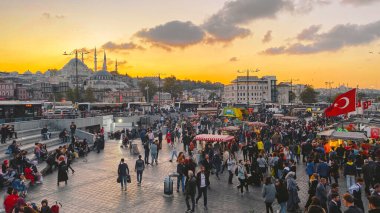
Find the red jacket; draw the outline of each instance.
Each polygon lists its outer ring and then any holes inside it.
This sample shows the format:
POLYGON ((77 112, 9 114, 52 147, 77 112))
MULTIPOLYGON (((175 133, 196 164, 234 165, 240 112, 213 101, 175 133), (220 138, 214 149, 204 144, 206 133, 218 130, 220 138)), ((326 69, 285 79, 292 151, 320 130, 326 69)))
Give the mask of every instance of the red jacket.
POLYGON ((12 213, 13 208, 14 208, 19 197, 20 196, 16 195, 10 194, 12 195, 8 195, 5 199, 4 202, 4 206, 6 213, 12 213))

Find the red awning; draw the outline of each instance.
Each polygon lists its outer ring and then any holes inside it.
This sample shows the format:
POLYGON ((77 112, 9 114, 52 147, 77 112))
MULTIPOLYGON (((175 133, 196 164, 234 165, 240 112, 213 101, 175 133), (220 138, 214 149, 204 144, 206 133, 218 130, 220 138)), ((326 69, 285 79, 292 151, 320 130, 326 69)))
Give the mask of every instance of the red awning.
POLYGON ((234 136, 224 135, 220 135, 204 134, 200 134, 202 135, 198 135, 193 139, 199 141, 216 142, 228 142, 232 140, 234 140, 234 136))

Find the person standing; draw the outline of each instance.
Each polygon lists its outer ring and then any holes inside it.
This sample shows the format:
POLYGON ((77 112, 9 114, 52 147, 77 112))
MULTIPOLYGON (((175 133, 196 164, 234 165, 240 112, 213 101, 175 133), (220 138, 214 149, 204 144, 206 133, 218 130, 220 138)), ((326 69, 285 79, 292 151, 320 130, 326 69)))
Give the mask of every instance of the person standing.
POLYGON ((71 133, 71 137, 74 137, 75 135, 76 129, 77 127, 75 123, 73 122, 71 122, 70 129, 71 133))
POLYGON ((346 179, 346 184, 348 190, 352 185, 356 184, 355 183, 356 169, 356 167, 352 159, 350 158, 349 158, 347 163, 345 164, 344 169, 344 175, 346 179))
POLYGON ((213 166, 215 169, 215 173, 218 180, 220 180, 219 173, 221 170, 222 164, 222 160, 219 153, 216 153, 213 158, 213 166))
POLYGON ((272 203, 273 203, 276 197, 276 190, 274 185, 272 182, 272 178, 270 177, 266 177, 265 181, 265 185, 263 187, 262 192, 262 196, 263 196, 266 207, 266 212, 269 213, 269 211, 272 213, 273 213, 272 203))
POLYGON ((158 134, 159 147, 158 145, 160 151, 162 148, 163 135, 161 129, 158 134))
POLYGON ((8 134, 8 130, 6 126, 4 125, 6 124, 2 124, 2 126, 0 130, 1 136, 1 144, 5 144, 6 143, 6 139, 8 134))
POLYGON ((327 211, 327 194, 326 185, 327 181, 326 178, 322 177, 321 176, 319 184, 317 185, 316 192, 316 196, 319 200, 322 208, 326 210, 324 211, 327 211))
POLYGON ((332 193, 331 196, 331 200, 329 202, 328 212, 331 213, 342 213, 342 211, 341 211, 339 203, 340 203, 340 197, 338 193, 332 193))
POLYGON ((287 204, 287 210, 290 211, 295 211, 299 209, 299 205, 300 201, 298 194, 299 188, 294 178, 295 173, 293 172, 289 172, 286 176, 285 178, 287 182, 287 189, 289 194, 289 198, 287 204))
POLYGON ((348 209, 347 210, 343 212, 346 213, 363 213, 363 211, 359 208, 354 205, 354 197, 348 193, 345 193, 343 196, 343 202, 344 206, 348 209))
POLYGON ((135 171, 137 174, 137 181, 139 186, 141 185, 143 172, 145 168, 145 164, 144 160, 140 159, 143 157, 140 155, 139 154, 137 161, 136 159, 135 167, 135 171))
POLYGON ((118 175, 120 180, 121 186, 121 190, 123 190, 123 187, 126 192, 127 188, 127 175, 129 175, 129 170, 128 165, 124 162, 124 158, 122 158, 119 164, 118 169, 118 175))
POLYGON ((364 205, 362 199, 362 187, 364 183, 364 180, 362 178, 358 178, 357 181, 357 183, 351 186, 349 189, 350 194, 353 195, 354 199, 354 205, 361 209, 364 213, 364 205))
POLYGON ((198 200, 202 197, 203 194, 204 204, 204 209, 207 210, 207 189, 210 184, 209 177, 209 173, 207 173, 204 166, 202 165, 201 164, 200 170, 197 174, 197 179, 198 195, 196 199, 196 205, 198 204, 198 200))
POLYGON ((66 186, 67 184, 68 176, 67 171, 68 169, 66 164, 65 159, 63 155, 61 155, 58 159, 58 172, 57 185, 58 187, 60 182, 65 182, 66 186))
POLYGON ((150 148, 150 145, 148 141, 146 141, 142 144, 144 144, 144 158, 145 164, 147 164, 148 166, 149 162, 150 148))
POLYGON ((286 213, 286 204, 289 198, 289 196, 286 185, 282 179, 278 179, 276 183, 276 197, 278 202, 280 206, 280 209, 279 213, 286 213))
POLYGON ((188 173, 188 180, 187 180, 185 189, 186 197, 187 212, 191 213, 194 212, 195 204, 195 198, 197 182, 195 177, 193 171, 189 170, 188 173), (192 204, 190 209, 189 199, 191 199, 192 204))
POLYGON ((247 192, 249 191, 248 188, 248 184, 246 183, 246 179, 247 173, 245 167, 243 163, 243 160, 239 160, 238 169, 238 179, 240 183, 240 184, 237 188, 239 189, 240 187, 241 195, 243 195, 243 187, 245 187, 247 192))
POLYGON ((177 151, 177 147, 174 141, 172 142, 171 142, 170 146, 172 147, 171 158, 169 161, 172 162, 173 161, 173 157, 175 156, 177 160, 178 158, 177 151))
POLYGON ((186 180, 185 172, 186 168, 185 163, 185 159, 182 159, 178 162, 177 167, 177 175, 178 173, 177 182, 177 192, 179 192, 180 184, 182 185, 182 192, 185 192, 185 178, 186 180))
POLYGON ((157 166, 158 164, 157 158, 158 152, 158 148, 157 144, 158 142, 156 141, 152 143, 150 149, 152 161, 151 162, 152 167, 154 162, 155 162, 157 166))
POLYGON ((233 184, 232 182, 233 176, 233 172, 236 170, 234 170, 236 162, 233 155, 230 154, 228 159, 227 162, 227 169, 229 173, 228 184, 233 184))

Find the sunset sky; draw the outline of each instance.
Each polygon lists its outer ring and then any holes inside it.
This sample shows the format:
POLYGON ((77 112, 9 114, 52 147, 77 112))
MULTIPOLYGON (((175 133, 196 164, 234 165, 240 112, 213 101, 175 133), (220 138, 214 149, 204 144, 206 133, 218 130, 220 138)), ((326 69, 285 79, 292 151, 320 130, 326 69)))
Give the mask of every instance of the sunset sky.
POLYGON ((296 83, 312 84, 316 87, 325 87, 325 81, 332 81, 334 87, 343 83, 353 87, 380 88, 380 0, 237 0, 231 1, 219 0, 31 0, 0 0, 0 71, 17 71, 21 73, 29 69, 33 72, 56 68, 60 69, 71 57, 61 55, 65 51, 71 51, 76 48, 85 48, 92 52, 85 57, 85 63, 93 70, 93 47, 98 49, 98 69, 100 69, 103 59, 102 51, 106 49, 110 70, 114 69, 113 61, 119 60, 119 71, 134 76, 150 76, 162 73, 166 76, 174 75, 182 79, 207 80, 229 83, 237 74, 237 70, 260 69, 259 76, 268 75, 276 75, 280 81, 299 79, 296 83))

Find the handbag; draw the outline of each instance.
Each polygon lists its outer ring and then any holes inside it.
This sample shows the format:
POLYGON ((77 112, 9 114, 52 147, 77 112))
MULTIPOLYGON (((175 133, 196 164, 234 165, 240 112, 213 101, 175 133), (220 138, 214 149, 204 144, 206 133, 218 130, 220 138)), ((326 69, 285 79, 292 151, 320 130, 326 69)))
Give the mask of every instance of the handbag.
POLYGON ((126 177, 127 179, 127 183, 131 183, 131 178, 129 174, 128 173, 126 177))
POLYGON ((117 183, 120 183, 121 181, 121 179, 119 175, 117 178, 117 183))

